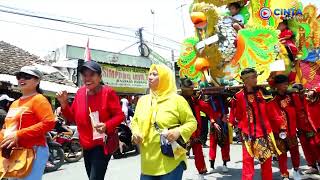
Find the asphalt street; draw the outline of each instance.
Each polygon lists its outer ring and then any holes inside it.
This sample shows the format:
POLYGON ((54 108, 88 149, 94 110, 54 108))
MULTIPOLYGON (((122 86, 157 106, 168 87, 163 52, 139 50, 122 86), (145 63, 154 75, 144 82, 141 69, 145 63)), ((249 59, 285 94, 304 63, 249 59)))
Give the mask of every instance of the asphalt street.
MULTIPOLYGON (((130 156, 125 158, 119 159, 112 159, 110 162, 105 179, 110 180, 138 180, 140 173, 140 156, 130 156)), ((241 180, 242 160, 242 150, 240 144, 232 144, 231 147, 231 162, 228 163, 229 171, 228 173, 222 173, 221 169, 222 163, 220 150, 217 151, 216 165, 218 172, 216 173, 206 175, 204 179, 211 180, 241 180)), ((83 159, 77 163, 67 164, 63 165, 59 171, 53 172, 45 174, 43 180, 86 180, 88 179, 85 171, 83 159)), ((183 179, 186 180, 197 180, 198 176, 197 171, 194 164, 194 159, 190 158, 192 159, 188 159, 188 169, 184 172, 183 179)), ((277 162, 273 162, 273 176, 275 180, 281 179, 279 170, 277 162)), ((256 169, 255 180, 260 180, 260 166, 258 162, 256 162, 255 169, 256 169)), ((207 167, 209 170, 208 148, 204 148, 204 153, 206 161, 207 167)), ((303 156, 301 156, 301 168, 302 170, 307 168, 303 156)), ((313 176, 313 179, 320 179, 320 176, 313 176)), ((288 162, 290 169, 291 167, 291 163, 289 158, 288 162)), ((305 177, 305 179, 312 179, 309 177, 305 177)))

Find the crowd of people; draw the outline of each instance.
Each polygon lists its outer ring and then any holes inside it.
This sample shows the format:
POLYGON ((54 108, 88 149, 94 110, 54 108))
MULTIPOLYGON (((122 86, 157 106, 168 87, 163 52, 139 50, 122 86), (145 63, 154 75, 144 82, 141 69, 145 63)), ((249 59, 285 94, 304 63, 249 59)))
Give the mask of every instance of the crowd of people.
POLYGON ((282 179, 289 179, 289 175, 287 163, 287 152, 290 152, 293 169, 293 179, 301 179, 301 174, 319 174, 318 168, 320 161, 320 126, 319 119, 315 116, 320 109, 319 94, 320 87, 309 90, 304 90, 301 84, 295 84, 289 89, 289 78, 285 75, 276 75, 270 82, 272 89, 268 91, 264 88, 257 86, 257 72, 251 68, 242 70, 241 77, 245 87, 235 94, 231 100, 223 95, 215 95, 208 98, 194 91, 192 82, 187 79, 182 79, 181 88, 182 94, 189 103, 191 108, 198 123, 197 130, 192 136, 190 141, 195 157, 195 164, 202 179, 207 170, 204 160, 200 139, 201 123, 200 111, 204 112, 209 118, 211 124, 210 133, 210 148, 209 152, 210 168, 210 173, 216 172, 215 165, 215 159, 217 143, 221 148, 222 157, 223 163, 222 172, 228 172, 227 163, 230 159, 230 142, 232 142, 232 134, 231 127, 239 128, 241 135, 241 139, 243 146, 243 154, 242 179, 253 179, 254 175, 254 159, 260 161, 261 167, 261 175, 262 179, 272 179, 272 157, 278 160, 281 176, 282 179), (299 140, 309 168, 303 172, 300 171, 300 155, 298 141, 299 140))
MULTIPOLYGON (((187 166, 187 150, 192 149, 200 180, 207 172, 216 173, 215 164, 217 146, 221 146, 224 173, 228 172, 227 164, 230 160, 230 143, 232 143, 232 127, 240 128, 243 154, 242 179, 249 180, 254 178, 254 158, 261 163, 261 178, 267 180, 272 179, 272 157, 276 157, 278 161, 282 179, 288 179, 287 152, 290 152, 293 166, 293 178, 299 180, 301 173, 314 174, 319 173, 318 166, 320 162, 320 124, 317 114, 320 108, 319 98, 320 87, 305 91, 301 85, 295 84, 290 90, 288 77, 284 75, 278 75, 273 78, 273 93, 257 85, 257 72, 249 67, 241 72, 241 78, 245 86, 231 98, 221 95, 209 96, 194 90, 194 83, 188 79, 181 79, 181 95, 177 95, 177 90, 172 71, 164 65, 151 65, 148 78, 150 93, 141 97, 136 105, 134 116, 128 106, 128 100, 120 99, 110 87, 101 84, 101 68, 99 64, 93 61, 87 61, 79 70, 82 77, 84 86, 79 89, 72 104, 68 104, 68 93, 64 91, 58 92, 56 97, 61 106, 61 112, 68 122, 74 122, 77 126, 81 144, 84 150, 84 160, 85 168, 89 180, 103 180, 112 154, 120 147, 116 129, 125 120, 130 121, 130 127, 132 131, 132 142, 140 146, 141 158, 141 172, 140 179, 145 180, 159 179, 172 180, 182 179, 183 173, 187 166), (203 135, 208 120, 210 124, 210 148, 209 152, 210 168, 209 172, 206 166, 202 149, 207 140, 203 135), (300 154, 298 146, 299 140, 302 147, 309 169, 304 172, 300 172, 300 154), (204 114, 208 119, 202 118, 204 114)), ((44 135, 55 126, 55 117, 49 102, 42 93, 39 86, 42 75, 38 70, 30 67, 23 67, 16 75, 23 96, 11 103, 13 99, 5 97, 6 101, 2 108, 8 112, 5 118, 4 125, 0 135, 2 155, 0 161, 4 166, 5 173, 10 171, 10 155, 19 148, 32 149, 35 154, 32 160, 29 171, 22 176, 11 177, 15 179, 40 180, 48 159, 48 148, 44 135)))

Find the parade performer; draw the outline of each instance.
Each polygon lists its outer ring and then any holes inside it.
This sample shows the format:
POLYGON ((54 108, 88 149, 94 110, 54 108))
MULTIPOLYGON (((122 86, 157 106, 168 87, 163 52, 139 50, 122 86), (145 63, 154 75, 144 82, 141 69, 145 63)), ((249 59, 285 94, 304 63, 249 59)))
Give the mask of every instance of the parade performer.
POLYGON ((218 124, 220 131, 217 131, 216 128, 210 128, 210 142, 209 157, 211 169, 210 173, 216 172, 215 165, 215 164, 217 145, 219 145, 221 149, 222 158, 223 162, 222 171, 224 173, 228 172, 227 164, 230 160, 230 139, 229 135, 230 135, 227 115, 228 113, 228 109, 225 105, 223 98, 220 96, 210 99, 213 108, 215 112, 219 115, 218 118, 216 118, 214 122, 211 122, 211 127, 216 127, 216 124, 218 124))
MULTIPOLYGON (((204 179, 203 175, 207 172, 207 168, 206 167, 202 148, 202 144, 200 138, 202 127, 202 122, 201 118, 200 111, 204 112, 210 119, 211 122, 214 122, 215 117, 217 117, 217 115, 215 115, 213 110, 210 104, 200 99, 194 94, 193 83, 190 79, 181 79, 181 84, 182 96, 186 99, 190 106, 197 121, 197 129, 193 134, 190 141, 190 144, 194 154, 195 162, 196 167, 199 173, 199 179, 204 179)), ((220 131, 220 126, 216 126, 217 127, 220 131)))
MULTIPOLYGON (((269 121, 270 117, 266 111, 267 109, 266 96, 264 96, 263 89, 257 87, 257 71, 251 68, 245 68, 241 73, 241 78, 245 84, 244 89, 240 90, 235 96, 231 103, 230 122, 231 124, 235 124, 237 119, 238 126, 241 131, 242 135, 243 147, 243 159, 242 180, 253 180, 254 176, 254 158, 258 159, 261 164, 261 176, 263 180, 268 180, 272 179, 272 165, 271 158, 273 153, 282 154, 276 147, 275 139, 274 138, 269 121)), ((268 108, 268 113, 270 110, 268 108)))
POLYGON ((274 82, 276 90, 275 96, 269 103, 269 107, 275 111, 270 111, 271 115, 270 122, 274 134, 276 139, 277 146, 282 153, 278 158, 279 160, 279 166, 282 179, 289 179, 289 175, 287 163, 287 152, 289 151, 291 155, 291 159, 293 167, 293 179, 302 179, 299 171, 300 161, 299 149, 298 145, 297 134, 297 118, 302 117, 301 113, 303 113, 301 108, 302 104, 299 96, 297 93, 289 92, 288 90, 289 80, 287 76, 281 74, 274 77, 274 82), (276 114, 281 114, 281 118, 277 118, 278 116, 273 114, 276 110, 276 114))
POLYGON ((299 118, 298 124, 298 132, 301 145, 308 165, 310 168, 303 173, 308 174, 317 174, 320 172, 317 168, 317 161, 320 166, 320 124, 318 116, 318 114, 320 107, 320 102, 317 97, 317 95, 320 91, 320 88, 316 88, 308 92, 308 94, 307 98, 302 97, 303 99, 304 106, 303 107, 306 113, 305 117, 299 118))
POLYGON ((287 21, 284 21, 280 23, 279 22, 278 29, 279 30, 281 31, 279 37, 280 42, 286 46, 288 51, 291 52, 294 57, 292 58, 295 58, 298 52, 297 46, 295 44, 294 39, 294 35, 293 33, 288 27, 287 21))
POLYGON ((232 17, 232 25, 235 30, 238 31, 242 29, 244 25, 244 18, 240 13, 241 8, 241 4, 238 2, 233 2, 235 3, 230 3, 228 6, 228 8, 232 17))

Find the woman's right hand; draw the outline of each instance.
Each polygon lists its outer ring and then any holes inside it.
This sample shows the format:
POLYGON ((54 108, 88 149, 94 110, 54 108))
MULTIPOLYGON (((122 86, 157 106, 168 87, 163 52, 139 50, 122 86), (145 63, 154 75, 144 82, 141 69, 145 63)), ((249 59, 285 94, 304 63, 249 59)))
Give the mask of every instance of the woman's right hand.
POLYGON ((67 91, 61 91, 57 93, 56 92, 56 97, 59 102, 61 106, 61 108, 65 108, 67 106, 68 102, 68 95, 67 91))
POLYGON ((142 135, 134 134, 132 136, 132 142, 137 145, 141 144, 143 140, 144 139, 140 136, 142 135))

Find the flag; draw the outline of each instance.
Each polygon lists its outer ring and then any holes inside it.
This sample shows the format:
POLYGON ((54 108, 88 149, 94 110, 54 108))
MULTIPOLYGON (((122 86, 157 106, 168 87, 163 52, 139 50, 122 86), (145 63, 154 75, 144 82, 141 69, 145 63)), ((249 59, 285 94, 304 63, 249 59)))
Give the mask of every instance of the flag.
POLYGON ((88 37, 87 43, 84 54, 84 60, 86 61, 90 61, 91 59, 91 54, 89 46, 89 39, 88 37))

